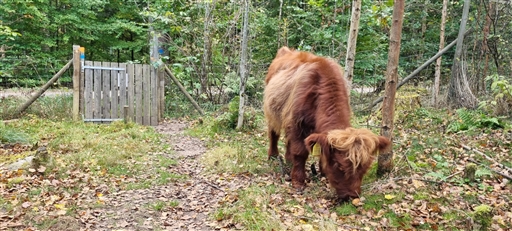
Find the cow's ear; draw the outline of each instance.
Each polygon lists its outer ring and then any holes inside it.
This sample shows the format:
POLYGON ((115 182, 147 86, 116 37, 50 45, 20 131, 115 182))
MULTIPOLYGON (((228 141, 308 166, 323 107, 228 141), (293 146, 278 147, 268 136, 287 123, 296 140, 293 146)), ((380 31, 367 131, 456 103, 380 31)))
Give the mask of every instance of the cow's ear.
POLYGON ((379 136, 378 138, 379 142, 378 147, 379 151, 383 151, 385 149, 390 145, 391 145, 391 141, 387 138, 383 136, 379 136))
POLYGON ((314 149, 316 150, 320 149, 325 152, 329 148, 327 144, 327 138, 326 134, 314 133, 310 135, 304 140, 306 148, 310 154, 314 149))
POLYGON ((281 57, 292 52, 293 51, 289 48, 285 46, 281 47, 278 51, 276 55, 276 58, 281 57))

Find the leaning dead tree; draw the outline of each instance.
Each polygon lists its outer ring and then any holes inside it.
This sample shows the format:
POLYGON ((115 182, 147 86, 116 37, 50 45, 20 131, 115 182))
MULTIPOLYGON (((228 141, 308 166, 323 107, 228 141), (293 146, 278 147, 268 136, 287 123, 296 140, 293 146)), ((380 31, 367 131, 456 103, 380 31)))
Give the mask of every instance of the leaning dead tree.
POLYGON ((461 23, 457 40, 457 45, 454 58, 452 69, 452 74, 449 85, 447 99, 449 106, 457 108, 461 107, 470 108, 474 108, 477 106, 478 102, 477 98, 473 95, 468 82, 467 73, 467 65, 464 59, 463 54, 463 50, 464 34, 466 25, 468 18, 469 12, 470 0, 465 0, 464 5, 461 23))
MULTIPOLYGON (((455 40, 452 42, 443 49, 433 56, 419 67, 406 77, 400 81, 400 82, 397 86, 397 90, 402 86, 406 84, 409 81, 417 77, 417 75, 420 71, 424 69, 433 62, 450 49, 457 44, 457 40, 455 40)), ((384 97, 383 95, 372 102, 367 109, 367 110, 371 110, 374 106, 383 101, 384 97)), ((471 33, 472 31, 473 30, 469 30, 465 32, 465 36, 471 33)))
POLYGON ((73 64, 73 60, 69 60, 67 64, 56 74, 44 85, 33 95, 29 98, 27 102, 26 102, 17 109, 14 114, 17 115, 21 114, 23 112, 36 100, 51 86, 56 82, 67 69, 73 64))
POLYGON ((202 115, 204 115, 204 112, 198 104, 190 95, 186 90, 185 88, 173 74, 170 69, 166 66, 164 68, 165 71, 171 79, 178 87, 180 90, 192 104, 197 111, 202 115))

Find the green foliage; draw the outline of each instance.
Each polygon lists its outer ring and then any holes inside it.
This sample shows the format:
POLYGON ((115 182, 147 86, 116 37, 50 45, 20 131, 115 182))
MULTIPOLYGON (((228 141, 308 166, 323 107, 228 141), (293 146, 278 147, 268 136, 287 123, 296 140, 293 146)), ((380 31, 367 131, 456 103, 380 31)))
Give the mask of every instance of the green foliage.
POLYGON ((231 219, 234 221, 243 225, 244 229, 249 230, 283 230, 282 222, 275 216, 275 212, 268 206, 271 201, 271 196, 277 193, 276 187, 272 185, 268 186, 257 186, 252 186, 240 191, 236 199, 227 198, 227 200, 234 200, 230 203, 223 203, 225 204, 212 215, 218 221, 231 219))
POLYGON ((495 74, 495 75, 486 76, 485 80, 490 83, 489 90, 491 91, 492 95, 491 99, 482 101, 479 104, 479 108, 484 110, 489 111, 496 115, 510 115, 510 111, 512 110, 512 82, 505 77, 500 75, 495 74))
POLYGON ((2 41, 2 49, 0 67, 0 76, 7 77, 1 85, 27 86, 42 85, 38 82, 25 81, 29 79, 46 81, 62 67, 70 58, 72 45, 77 44, 86 47, 86 59, 106 61, 122 61, 140 59, 148 53, 145 48, 147 43, 147 30, 142 19, 138 14, 139 3, 126 4, 122 1, 57 1, 41 0, 28 3, 21 1, 3 1, 0 7, 0 41, 2 41))
POLYGON ((1 24, 2 22, 1 20, 0 23, 0 41, 11 40, 15 40, 17 36, 18 37, 22 35, 21 34, 17 32, 12 30, 9 26, 5 26, 1 24))
POLYGON ((228 129, 235 129, 237 124, 239 108, 239 96, 235 96, 227 106, 227 110, 220 115, 216 118, 213 127, 213 131, 218 132, 221 130, 228 129))
MULTIPOLYGON (((239 96, 235 96, 228 105, 221 110, 221 114, 215 117, 213 124, 211 128, 213 132, 219 132, 225 130, 232 130, 236 128, 238 122, 239 106, 239 96)), ((244 110, 244 115, 243 128, 247 130, 248 129, 253 129, 257 127, 260 123, 261 117, 252 107, 247 106, 244 110)))
POLYGON ((476 128, 486 128, 495 129, 502 128, 506 126, 505 122, 496 117, 489 117, 485 114, 478 111, 469 110, 464 108, 461 108, 456 111, 459 119, 448 124, 446 132, 457 132, 465 130, 470 130, 476 128))

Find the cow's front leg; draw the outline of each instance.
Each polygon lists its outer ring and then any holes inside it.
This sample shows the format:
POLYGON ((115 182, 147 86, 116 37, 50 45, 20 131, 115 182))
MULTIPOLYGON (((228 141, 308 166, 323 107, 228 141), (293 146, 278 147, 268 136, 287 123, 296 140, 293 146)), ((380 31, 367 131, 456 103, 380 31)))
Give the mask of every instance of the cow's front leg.
POLYGON ((301 153, 295 154, 295 152, 292 156, 293 160, 293 165, 291 174, 290 174, 292 178, 292 186, 296 189, 300 191, 304 190, 306 186, 306 161, 308 158, 307 153, 301 153))

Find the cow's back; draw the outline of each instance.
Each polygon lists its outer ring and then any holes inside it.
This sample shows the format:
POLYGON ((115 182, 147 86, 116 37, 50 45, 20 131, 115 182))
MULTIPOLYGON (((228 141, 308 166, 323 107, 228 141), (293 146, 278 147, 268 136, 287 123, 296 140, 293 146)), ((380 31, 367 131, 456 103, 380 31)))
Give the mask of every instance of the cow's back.
POLYGON ((290 69, 282 70, 272 77, 265 88, 264 95, 264 110, 265 116, 269 125, 274 131, 278 132, 288 123, 289 123, 293 116, 293 109, 296 105, 300 93, 298 90, 301 84, 308 76, 304 73, 311 71, 311 65, 302 65, 295 69, 290 69))
MULTIPOLYGON (((265 81, 266 85, 264 93, 264 110, 266 119, 269 127, 274 131, 279 133, 281 129, 287 126, 296 126, 298 122, 316 123, 318 116, 323 117, 326 111, 322 110, 332 106, 338 109, 333 109, 339 112, 343 120, 349 120, 347 112, 351 109, 348 104, 347 85, 342 73, 341 68, 334 60, 317 56, 310 53, 294 51, 281 48, 276 57, 271 64, 265 81)), ((309 124, 310 127, 314 128, 315 124, 309 124)))

